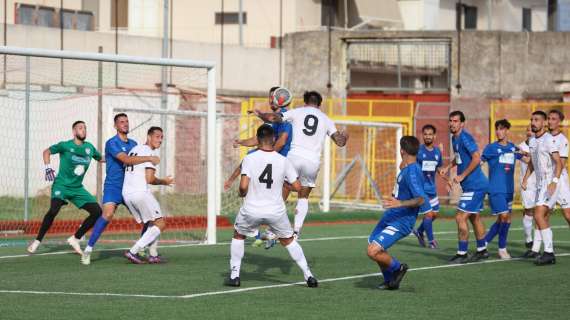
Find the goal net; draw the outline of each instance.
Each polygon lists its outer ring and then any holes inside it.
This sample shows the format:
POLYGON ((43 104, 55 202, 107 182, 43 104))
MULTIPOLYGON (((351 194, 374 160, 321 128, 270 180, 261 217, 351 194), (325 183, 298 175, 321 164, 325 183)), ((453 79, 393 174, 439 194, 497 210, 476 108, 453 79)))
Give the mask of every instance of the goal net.
MULTIPOLYGON (((0 123, 4 129, 4 145, 0 150, 3 172, 0 176, 0 240, 4 246, 23 244, 36 236, 43 217, 49 208, 51 184, 45 181, 42 152, 56 142, 73 139, 71 125, 75 120, 84 120, 87 127, 87 139, 104 155, 105 141, 115 135, 113 116, 120 111, 129 115, 130 129, 129 137, 141 144, 145 143, 147 129, 152 126, 161 126, 164 131, 164 140, 160 150, 161 163, 158 167, 157 176, 174 175, 175 186, 153 188, 153 192, 159 201, 167 222, 167 231, 161 235, 161 241, 174 242, 216 242, 216 206, 218 194, 216 190, 216 100, 214 63, 207 62, 59 51, 0 47, 0 102, 2 109, 0 123)), ((101 242, 129 242, 139 237, 141 228, 122 205, 102 237, 101 242)), ((44 241, 57 243, 74 232, 88 213, 76 208, 70 203, 62 208, 44 241)), ((92 161, 83 182, 86 189, 100 201, 106 166, 92 161)), ((51 165, 58 172, 59 156, 51 155, 51 165)))

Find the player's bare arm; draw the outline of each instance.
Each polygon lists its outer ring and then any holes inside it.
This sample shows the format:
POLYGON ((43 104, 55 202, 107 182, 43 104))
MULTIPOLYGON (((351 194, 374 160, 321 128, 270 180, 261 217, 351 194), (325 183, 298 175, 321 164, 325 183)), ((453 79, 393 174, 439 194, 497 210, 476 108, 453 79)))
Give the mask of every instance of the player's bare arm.
POLYGON ((224 191, 228 191, 235 180, 240 175, 241 169, 241 163, 240 165, 236 167, 236 168, 231 175, 224 183, 224 191))
POLYGON ((256 137, 249 137, 251 138, 243 139, 236 139, 234 142, 233 146, 236 147, 240 146, 249 147, 254 147, 258 145, 258 142, 256 137))
POLYGON ((160 158, 156 156, 128 156, 126 153, 122 152, 115 157, 125 165, 135 165, 140 164, 146 162, 150 162, 154 165, 158 165, 160 162, 160 158))
POLYGON ((472 154, 472 159, 465 171, 460 175, 458 175, 453 179, 454 183, 459 183, 461 182, 479 165, 481 161, 481 157, 480 153, 477 151, 473 153, 472 154))
POLYGON ((266 122, 275 123, 279 123, 283 122, 283 118, 281 114, 279 113, 264 113, 257 109, 253 111, 255 115, 257 115, 262 121, 266 122))
POLYGON ((172 176, 168 176, 163 178, 159 178, 155 176, 155 169, 149 168, 148 167, 145 171, 145 177, 148 184, 155 185, 163 185, 168 186, 174 184, 174 179, 172 176))
POLYGON ((331 135, 331 139, 335 142, 336 145, 340 147, 344 147, 346 144, 349 137, 347 132, 343 131, 338 131, 331 135))
POLYGON ((289 135, 287 132, 282 132, 279 136, 277 140, 274 145, 274 149, 276 152, 280 152, 280 150, 284 147, 287 142, 289 135))
POLYGON ((242 175, 241 178, 238 193, 240 197, 245 197, 247 194, 248 189, 249 185, 249 181, 250 179, 246 175, 242 175))
POLYGON ((549 194, 553 195, 556 190, 556 187, 558 183, 560 176, 562 172, 562 167, 563 167, 561 158, 559 153, 554 151, 551 155, 551 157, 554 162, 555 166, 554 177, 555 177, 549 184, 547 189, 549 194))
POLYGON ((528 179, 534 171, 534 167, 532 161, 531 162, 529 157, 529 159, 528 166, 522 181, 521 186, 522 189, 525 190, 527 189, 528 179))
POLYGON ((388 197, 383 199, 383 207, 386 209, 396 208, 407 207, 417 207, 421 206, 424 202, 424 198, 422 197, 417 197, 412 199, 406 200, 399 200, 393 197, 388 197))

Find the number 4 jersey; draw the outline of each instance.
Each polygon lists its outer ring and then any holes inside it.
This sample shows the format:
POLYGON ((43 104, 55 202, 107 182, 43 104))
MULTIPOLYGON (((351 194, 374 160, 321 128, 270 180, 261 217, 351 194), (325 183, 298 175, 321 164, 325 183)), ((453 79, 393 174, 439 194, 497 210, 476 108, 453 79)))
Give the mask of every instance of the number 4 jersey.
POLYGON ((293 138, 291 144, 291 149, 288 154, 298 156, 317 163, 320 163, 321 152, 325 137, 334 134, 337 130, 332 120, 318 108, 314 107, 305 106, 288 111, 283 114, 283 121, 291 122, 293 129, 293 138))
POLYGON ((297 180, 297 173, 288 159, 274 151, 270 151, 259 150, 246 156, 243 160, 241 167, 241 174, 247 176, 250 180, 247 194, 242 207, 242 212, 258 216, 272 216, 286 214, 286 208, 282 196, 282 189, 285 181, 292 183, 297 180))

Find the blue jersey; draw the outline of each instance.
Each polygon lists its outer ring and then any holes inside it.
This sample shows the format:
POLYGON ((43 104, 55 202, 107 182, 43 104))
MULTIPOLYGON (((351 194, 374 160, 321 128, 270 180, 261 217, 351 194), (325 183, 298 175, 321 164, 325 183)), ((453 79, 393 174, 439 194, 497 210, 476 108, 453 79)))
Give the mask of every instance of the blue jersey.
POLYGON ((424 212, 431 211, 431 208, 429 200, 424 190, 424 181, 422 172, 420 167, 417 163, 413 163, 402 169, 399 174, 393 192, 394 197, 399 200, 408 200, 420 197, 424 197, 424 202, 421 207, 409 207, 393 208, 386 211, 382 219, 384 222, 389 224, 398 221, 402 225, 410 228, 409 233, 413 227, 416 218, 419 212, 424 212))
POLYGON ((429 197, 433 197, 437 195, 436 183, 435 182, 436 172, 437 168, 442 167, 442 155, 441 151, 438 147, 434 147, 430 152, 425 145, 421 144, 417 157, 417 162, 420 166, 422 170, 424 179, 424 190, 429 197))
MULTIPOLYGON (((477 145, 473 137, 465 130, 462 131, 458 137, 452 136, 452 143, 455 154, 455 159, 457 166, 457 174, 460 175, 466 170, 472 160, 472 154, 478 151, 477 145)), ((480 164, 477 164, 476 168, 461 182, 461 185, 463 192, 470 191, 482 191, 486 192, 488 187, 488 181, 481 169, 480 164)))
POLYGON ((516 147, 513 143, 509 142, 505 145, 501 145, 497 141, 486 146, 482 155, 482 161, 487 161, 489 168, 489 193, 493 194, 498 193, 514 193, 514 182, 515 160, 520 159, 522 155, 515 153, 516 147))
MULTIPOLYGON (((290 149, 293 134, 292 131, 292 127, 291 123, 287 122, 284 122, 280 123, 273 123, 271 124, 274 130, 275 137, 275 141, 277 141, 278 140, 280 135, 284 132, 288 134, 288 137, 285 144, 279 152, 282 155, 286 157, 290 149)), ((288 111, 286 108, 281 108, 280 113, 282 114, 288 111)))
POLYGON ((116 158, 118 154, 123 153, 128 154, 132 148, 134 148, 137 144, 134 140, 128 139, 126 143, 117 135, 106 141, 105 148, 106 171, 105 186, 108 187, 112 186, 115 187, 122 188, 124 177, 124 166, 122 162, 116 158))

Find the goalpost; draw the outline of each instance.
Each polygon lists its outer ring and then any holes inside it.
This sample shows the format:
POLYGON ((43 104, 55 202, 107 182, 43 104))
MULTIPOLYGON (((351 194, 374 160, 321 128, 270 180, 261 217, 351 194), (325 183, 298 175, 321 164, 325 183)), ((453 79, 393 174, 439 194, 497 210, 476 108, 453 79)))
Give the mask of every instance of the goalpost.
MULTIPOLYGON (((175 242, 197 241, 212 244, 216 243, 216 219, 219 194, 217 148, 219 142, 216 129, 217 115, 215 76, 216 70, 214 62, 51 50, 7 47, 0 47, 3 80, 0 90, 0 104, 3 108, 0 123, 6 131, 4 148, 0 148, 0 158, 4 160, 5 175, 0 181, 0 236, 22 240, 30 239, 35 233, 44 214, 49 206, 50 185, 43 180, 43 164, 40 153, 54 143, 71 139, 71 124, 78 119, 87 123, 87 140, 93 143, 100 152, 104 154, 104 142, 115 134, 112 118, 114 113, 120 110, 128 111, 131 130, 130 136, 140 144, 145 142, 146 130, 152 125, 163 126, 165 137, 161 152, 161 162, 157 175, 170 175, 179 176, 174 187, 154 190, 174 230, 169 240, 175 242), (196 159, 194 171, 187 172, 184 166, 190 163, 184 156, 196 159), (137 108, 153 113, 150 118, 142 112, 137 108), (200 175, 200 180, 190 174, 200 175), (184 120, 189 117, 198 121, 184 120), (192 227, 200 231, 189 231, 192 227), (193 127, 198 122, 199 129, 193 127)), ((48 237, 56 238, 71 234, 85 216, 70 204, 59 214, 48 237)), ((103 236, 102 240, 122 241, 134 239, 141 230, 130 222, 131 217, 119 212, 109 227, 109 237, 103 236)), ((104 167, 92 162, 84 181, 87 191, 101 198, 104 167)), ((52 167, 58 168, 58 156, 52 156, 52 167)))

